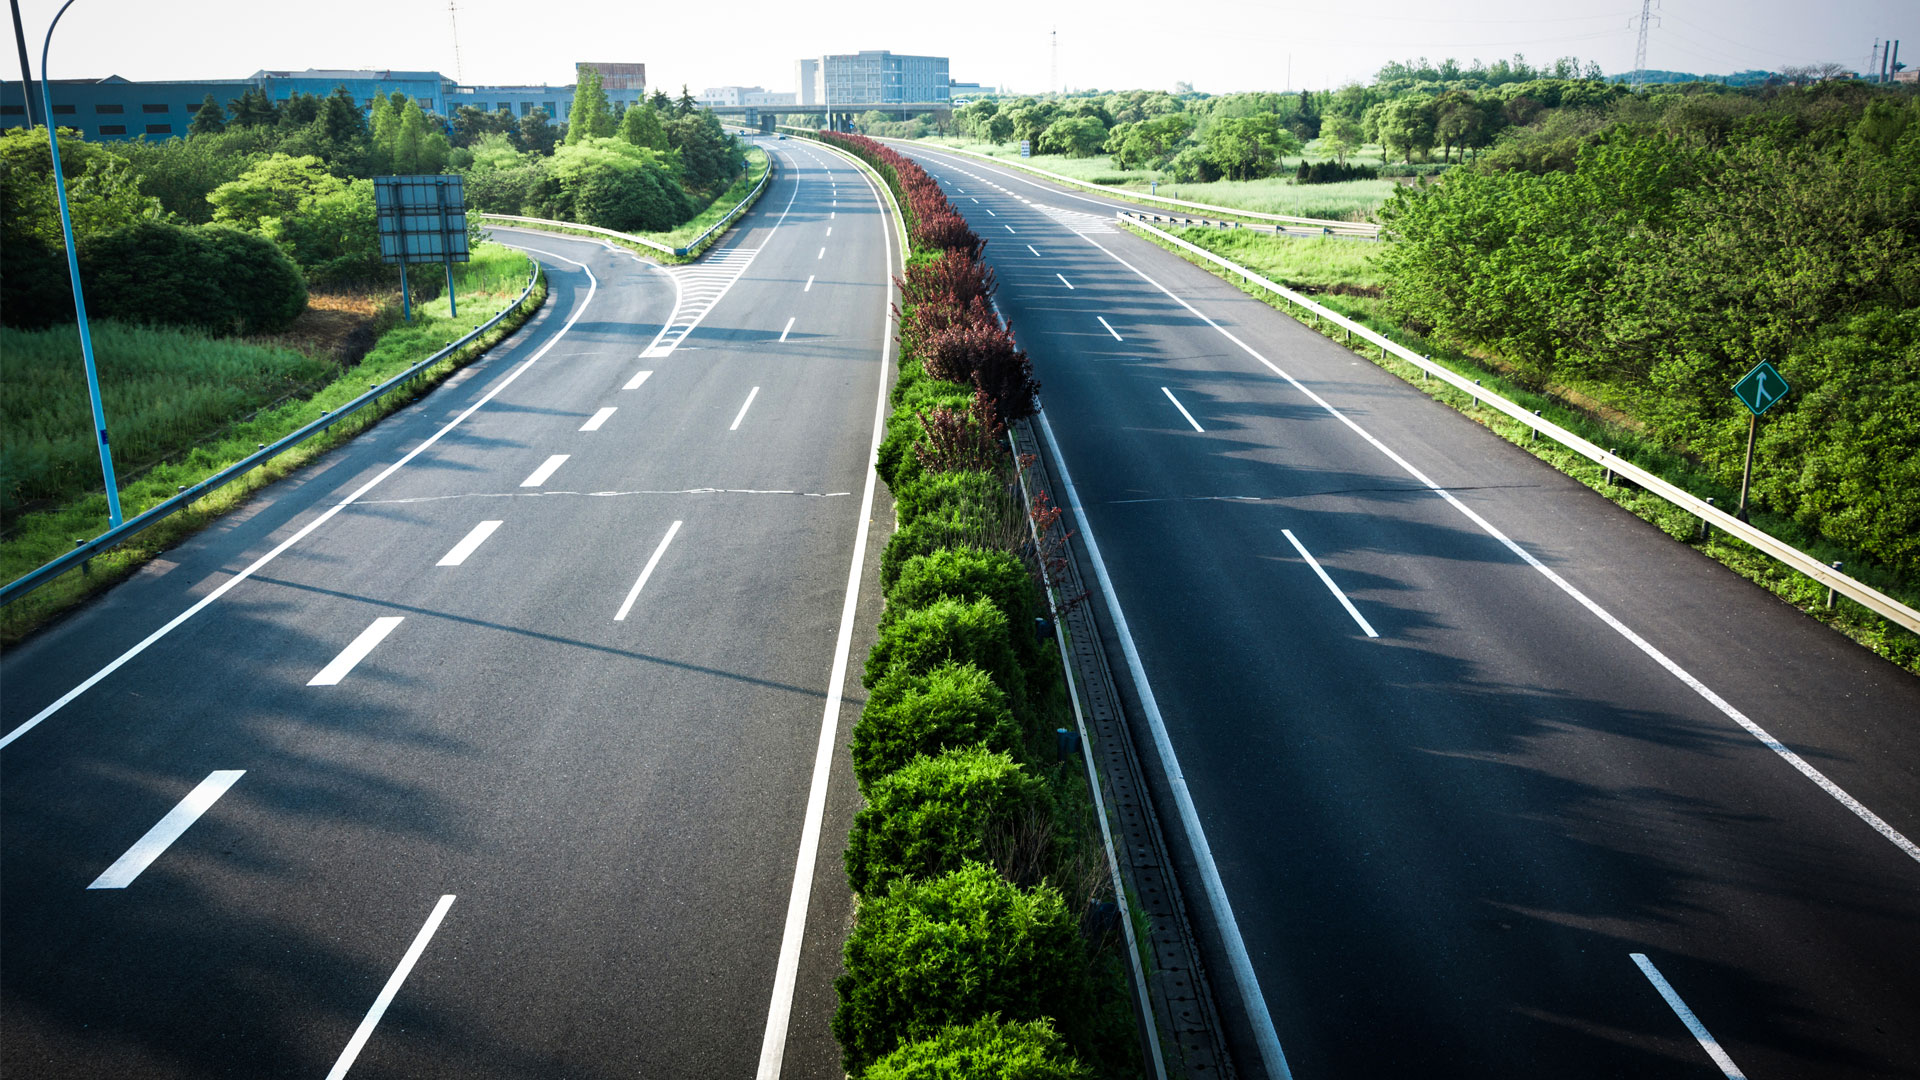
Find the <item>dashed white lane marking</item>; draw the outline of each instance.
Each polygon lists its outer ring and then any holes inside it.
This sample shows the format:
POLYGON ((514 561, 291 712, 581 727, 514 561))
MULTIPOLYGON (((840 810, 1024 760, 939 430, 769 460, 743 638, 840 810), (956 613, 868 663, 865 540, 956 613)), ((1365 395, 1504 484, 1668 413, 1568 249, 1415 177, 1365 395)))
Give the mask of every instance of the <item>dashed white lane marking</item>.
POLYGON ((1187 409, 1173 394, 1169 388, 1162 386, 1162 391, 1196 432, 1204 433, 1205 429, 1198 423, 1187 409))
POLYGON ((310 686, 327 686, 339 684, 345 676, 404 621, 404 617, 389 616, 376 618, 371 625, 364 630, 340 653, 306 684, 310 686))
POLYGON ((520 487, 538 487, 546 482, 571 455, 565 454, 557 454, 549 457, 526 478, 520 483, 520 487))
POLYGON ((1032 252, 1036 257, 1040 257, 1040 253, 1030 244, 1025 246, 1027 246, 1030 252, 1032 252))
POLYGON ((1097 319, 1112 337, 1117 341, 1125 341, 1104 318, 1096 315, 1097 319))
POLYGON ((646 563, 640 575, 624 599, 614 617, 615 621, 625 621, 645 585, 661 560, 669 545, 683 524, 682 520, 675 520, 646 563))
POLYGON ((604 424, 616 411, 616 407, 608 406, 597 410, 595 414, 582 424, 578 430, 584 432, 598 431, 604 424))
POLYGON ((503 524, 503 520, 486 520, 479 523, 460 541, 435 564, 443 567, 460 566, 503 524))
POLYGON ((1056 273, 1056 275, 1070 291, 1074 290, 1075 288, 1069 280, 1065 278, 1063 274, 1056 273))
POLYGON ((1727 1080, 1746 1080, 1745 1075, 1658 970, 1648 957, 1640 953, 1631 953, 1631 958, 1691 1033, 1702 1048, 1722 1071, 1727 1080))
POLYGON ((0 749, 6 748, 243 582, 419 456, 484 406, 549 352, 579 320, 597 293, 597 280, 585 264, 542 249, 522 248, 579 267, 590 281, 586 298, 575 308, 557 333, 474 402, 401 457, 264 554, 70 690, 0 738, 0 749))
POLYGON ((826 230, 825 235, 828 237, 830 237, 832 233, 832 228, 830 225, 826 230))
POLYGON ((803 293, 810 291, 816 275, 809 275, 807 281, 803 287, 803 293))
POLYGON ((1004 228, 1011 234, 1016 232, 1010 225, 1003 225, 1003 229, 1004 228))
POLYGON ((745 416, 756 397, 760 387, 754 386, 728 429, 731 431, 738 430, 745 416))
POLYGON ((88 890, 126 888, 197 820, 244 774, 244 770, 220 770, 212 773, 196 787, 90 884, 88 890))
POLYGON ((780 335, 779 342, 786 342, 789 334, 795 323, 797 317, 790 317, 780 335))
POLYGON ((989 208, 982 207, 988 215, 997 217, 997 214, 989 208))
POLYGON ((632 390, 640 388, 653 373, 653 370, 640 370, 621 388, 624 390, 632 390))
POLYGON ((689 266, 661 267, 659 271, 668 275, 676 288, 676 301, 673 314, 654 340, 641 354, 641 358, 662 358, 669 355, 691 333, 745 272, 758 252, 759 248, 733 248, 711 253, 698 264, 689 266))
POLYGON ((1087 242, 1145 281, 1205 323, 1358 435, 1533 569, 1771 751, 1914 861, 1920 862, 1920 846, 1900 832, 1651 643, 1459 499, 1332 404, 1179 295, 1095 240, 1087 242))
POLYGON ((327 1076, 327 1080, 343 1080, 412 969, 418 961, 456 899, 453 894, 440 896, 434 909, 337 1060, 327 1076))
POLYGON ((1290 530, 1283 529, 1282 533, 1369 638, 1378 638, 1378 634, 1341 589, 1335 583, 1322 566, 1290 530))

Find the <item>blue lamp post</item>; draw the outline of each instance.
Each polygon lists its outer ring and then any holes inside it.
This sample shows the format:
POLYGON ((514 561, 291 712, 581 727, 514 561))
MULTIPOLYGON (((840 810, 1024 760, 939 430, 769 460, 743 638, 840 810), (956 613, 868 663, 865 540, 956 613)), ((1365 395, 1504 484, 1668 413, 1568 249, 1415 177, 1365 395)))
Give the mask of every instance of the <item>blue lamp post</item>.
POLYGON ((59 10, 48 30, 43 49, 41 72, 43 104, 52 156, 53 174, 59 207, 85 369, 110 515, 110 527, 118 527, 122 522, 122 515, 110 450, 88 320, 63 174, 47 74, 47 64, 52 33, 59 20, 75 0, 68 0, 59 10))

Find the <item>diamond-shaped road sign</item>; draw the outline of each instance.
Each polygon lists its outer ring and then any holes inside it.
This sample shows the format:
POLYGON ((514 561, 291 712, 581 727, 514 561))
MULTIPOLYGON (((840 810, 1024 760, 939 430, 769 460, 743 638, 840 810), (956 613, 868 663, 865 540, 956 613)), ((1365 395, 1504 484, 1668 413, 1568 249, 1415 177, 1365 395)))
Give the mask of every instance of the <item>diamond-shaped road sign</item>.
POLYGON ((1789 392, 1790 386, 1777 370, 1768 362, 1762 361, 1732 387, 1733 394, 1756 416, 1762 415, 1789 392))

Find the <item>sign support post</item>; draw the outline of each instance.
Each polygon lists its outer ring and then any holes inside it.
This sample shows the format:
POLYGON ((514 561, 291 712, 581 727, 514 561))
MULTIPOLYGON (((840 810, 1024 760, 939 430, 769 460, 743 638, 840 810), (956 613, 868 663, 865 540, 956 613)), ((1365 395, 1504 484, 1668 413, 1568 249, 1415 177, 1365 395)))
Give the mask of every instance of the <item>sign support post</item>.
POLYGON ((1788 393, 1791 387, 1770 362, 1762 361, 1741 378, 1732 388, 1732 392, 1750 412, 1749 434, 1736 517, 1743 522, 1748 520, 1747 505, 1759 417, 1788 393))

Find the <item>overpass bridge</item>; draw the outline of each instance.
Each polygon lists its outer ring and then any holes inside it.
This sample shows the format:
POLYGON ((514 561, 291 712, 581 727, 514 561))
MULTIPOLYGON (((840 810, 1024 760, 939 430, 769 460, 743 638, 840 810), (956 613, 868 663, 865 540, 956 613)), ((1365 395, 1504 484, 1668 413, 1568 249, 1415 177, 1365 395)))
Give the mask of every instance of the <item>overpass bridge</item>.
POLYGON ((824 119, 823 126, 838 131, 851 131, 853 117, 876 111, 888 114, 892 119, 903 120, 922 115, 931 115, 940 120, 950 117, 953 109, 951 101, 912 103, 887 102, 881 103, 818 103, 807 105, 717 105, 700 107, 720 117, 730 119, 747 127, 771 131, 776 123, 793 121, 803 117, 824 119))

